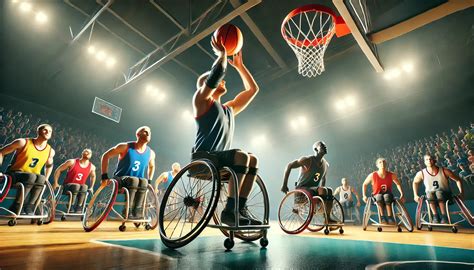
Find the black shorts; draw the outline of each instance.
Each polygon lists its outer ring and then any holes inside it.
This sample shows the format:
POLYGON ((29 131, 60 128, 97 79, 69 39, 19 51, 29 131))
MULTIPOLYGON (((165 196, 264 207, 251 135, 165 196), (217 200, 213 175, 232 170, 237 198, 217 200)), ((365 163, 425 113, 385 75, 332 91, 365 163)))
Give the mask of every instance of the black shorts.
POLYGON ((192 161, 200 159, 207 159, 211 161, 216 167, 218 169, 224 167, 231 167, 231 169, 234 165, 235 155, 237 151, 242 151, 239 149, 230 149, 232 150, 218 151, 209 152, 205 151, 198 151, 191 154, 191 159, 192 161))
POLYGON ((298 186, 295 188, 299 189, 303 189, 309 192, 313 196, 318 196, 323 195, 318 192, 319 187, 298 187, 298 186))

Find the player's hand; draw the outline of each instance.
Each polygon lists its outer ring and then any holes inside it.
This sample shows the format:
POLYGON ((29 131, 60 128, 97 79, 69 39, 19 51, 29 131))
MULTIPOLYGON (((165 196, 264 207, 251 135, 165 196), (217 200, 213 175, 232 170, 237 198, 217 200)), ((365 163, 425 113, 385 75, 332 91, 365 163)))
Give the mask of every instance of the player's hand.
POLYGON ((55 182, 55 184, 54 182, 52 187, 54 191, 55 190, 59 188, 59 184, 55 182))
POLYGON ((358 201, 356 205, 358 207, 362 206, 361 205, 360 201, 358 201))
POLYGON ((0 172, 0 177, 3 177, 3 174, 4 173, 0 172))
POLYGON ((459 193, 458 195, 459 199, 463 200, 464 194, 463 193, 459 193))
POLYGON ((229 64, 235 67, 235 68, 239 68, 243 67, 244 63, 243 65, 242 54, 242 50, 240 50, 237 54, 233 55, 233 59, 232 60, 230 59, 228 60, 229 64))
POLYGON ((88 191, 90 191, 92 194, 94 192, 93 188, 89 188, 88 191))
POLYGON ((219 57, 224 56, 228 55, 227 54, 225 46, 221 43, 223 42, 219 42, 215 40, 214 35, 211 39, 211 45, 215 55, 219 57))
POLYGON ((420 197, 416 195, 414 195, 414 200, 417 204, 419 201, 420 197))
POLYGON ((405 198, 402 194, 399 199, 402 203, 405 203, 405 198))
POLYGON ((287 186, 282 186, 281 191, 286 194, 289 190, 287 186))
POLYGON ((368 198, 366 198, 368 197, 364 195, 363 198, 364 203, 367 203, 368 198))

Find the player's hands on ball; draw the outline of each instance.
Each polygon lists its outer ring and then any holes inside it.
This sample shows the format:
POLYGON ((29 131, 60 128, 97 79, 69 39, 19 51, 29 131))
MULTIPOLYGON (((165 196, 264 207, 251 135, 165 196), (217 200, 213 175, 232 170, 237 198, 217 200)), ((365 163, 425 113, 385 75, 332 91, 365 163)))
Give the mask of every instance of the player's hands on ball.
POLYGON ((238 53, 233 55, 233 59, 232 60, 230 59, 228 60, 229 64, 235 67, 235 68, 239 68, 243 67, 242 52, 242 50, 241 49, 238 53))
POLYGON ((289 190, 287 186, 282 186, 281 191, 286 194, 289 190))
POLYGON ((216 41, 214 37, 212 37, 211 40, 211 45, 215 55, 219 57, 226 56, 227 54, 225 46, 220 42, 216 41))

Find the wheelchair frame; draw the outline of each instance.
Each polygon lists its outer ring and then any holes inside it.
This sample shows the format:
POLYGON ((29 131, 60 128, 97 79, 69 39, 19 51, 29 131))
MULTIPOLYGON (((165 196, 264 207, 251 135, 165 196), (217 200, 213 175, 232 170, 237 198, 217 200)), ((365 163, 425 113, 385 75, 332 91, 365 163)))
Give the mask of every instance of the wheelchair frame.
POLYGON ((398 198, 394 198, 391 204, 392 208, 393 217, 395 220, 395 224, 381 224, 381 218, 380 213, 375 198, 371 196, 365 206, 364 210, 363 219, 362 223, 364 232, 368 226, 373 226, 377 227, 377 231, 381 232, 383 227, 396 227, 398 232, 402 232, 402 225, 408 232, 413 232, 414 225, 409 214, 404 205, 398 198), (374 214, 371 209, 372 206, 375 206, 378 219, 378 221, 373 218, 374 214), (399 215, 405 216, 406 220, 409 224, 405 224, 405 223, 399 215), (396 213, 397 207, 399 207, 403 213, 396 213))
POLYGON ((70 213, 70 212, 72 205, 72 192, 68 190, 65 194, 64 192, 65 186, 61 185, 58 190, 55 196, 56 206, 55 204, 56 210, 56 214, 60 214, 61 216, 61 221, 65 221, 68 217, 79 217, 83 218, 87 205, 87 201, 89 197, 89 196, 93 196, 93 194, 89 189, 87 190, 82 208, 82 213, 70 213), (59 205, 66 205, 66 211, 61 210, 58 206, 59 205), (61 200, 61 196, 67 196, 68 198, 68 202, 64 201, 61 200))

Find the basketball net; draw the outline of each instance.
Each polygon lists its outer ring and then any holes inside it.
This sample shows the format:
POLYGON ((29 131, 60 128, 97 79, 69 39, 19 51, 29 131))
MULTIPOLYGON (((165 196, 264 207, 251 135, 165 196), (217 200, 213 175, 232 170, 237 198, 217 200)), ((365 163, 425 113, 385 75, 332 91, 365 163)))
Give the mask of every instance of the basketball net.
POLYGON ((282 32, 284 31, 285 39, 297 57, 298 63, 298 73, 306 77, 314 77, 321 74, 325 70, 324 61, 324 54, 335 32, 335 23, 333 19, 333 16, 325 12, 314 10, 301 12, 288 19, 282 26, 282 32))

